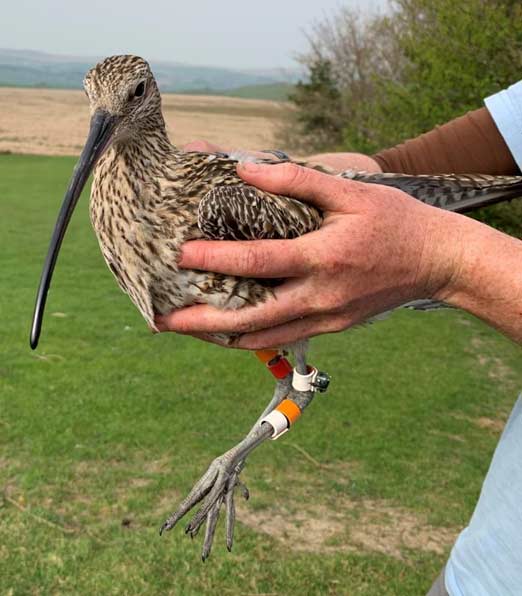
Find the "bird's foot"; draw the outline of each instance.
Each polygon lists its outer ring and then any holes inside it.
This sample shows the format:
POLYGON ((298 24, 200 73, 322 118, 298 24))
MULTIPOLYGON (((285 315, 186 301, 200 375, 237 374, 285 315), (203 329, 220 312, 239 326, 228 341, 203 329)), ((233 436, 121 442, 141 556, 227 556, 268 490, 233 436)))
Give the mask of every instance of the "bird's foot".
POLYGON ((186 533, 192 537, 196 535, 203 524, 206 520, 206 529, 202 552, 203 561, 207 559, 210 553, 221 507, 225 504, 226 518, 226 543, 228 551, 232 549, 234 533, 235 517, 235 506, 234 499, 235 491, 239 489, 245 499, 249 499, 248 489, 239 481, 239 476, 244 466, 247 456, 257 447, 273 435, 274 429, 270 423, 265 423, 265 418, 288 394, 290 390, 291 376, 286 377, 278 381, 271 401, 245 438, 237 445, 213 461, 205 473, 195 485, 188 495, 181 503, 178 509, 165 521, 160 530, 160 534, 173 528, 181 518, 198 504, 202 502, 199 509, 186 527, 186 533))
POLYGON ((232 457, 231 450, 213 461, 205 473, 182 502, 177 510, 165 521, 160 530, 160 534, 173 528, 181 518, 199 503, 203 501, 199 509, 185 528, 185 533, 194 538, 206 520, 206 526, 202 552, 202 561, 206 560, 210 554, 221 508, 225 504, 226 520, 226 547, 230 552, 233 545, 235 518, 235 507, 234 496, 236 489, 240 489, 242 496, 246 499, 250 498, 247 487, 240 482, 239 475, 244 465, 244 461, 237 462, 237 458, 232 457))

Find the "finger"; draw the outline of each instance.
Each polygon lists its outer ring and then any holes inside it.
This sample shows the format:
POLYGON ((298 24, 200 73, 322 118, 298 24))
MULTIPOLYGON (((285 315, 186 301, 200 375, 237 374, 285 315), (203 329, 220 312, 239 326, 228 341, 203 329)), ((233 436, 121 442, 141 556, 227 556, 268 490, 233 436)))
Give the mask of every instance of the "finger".
POLYGON ((204 140, 196 140, 190 142, 182 147, 183 151, 188 152, 199 152, 208 153, 219 152, 223 152, 227 151, 227 149, 218 145, 209 142, 204 140))
POLYGON ((306 339, 317 335, 341 331, 357 323, 343 319, 336 315, 315 315, 292 321, 267 329, 245 334, 240 337, 233 345, 232 347, 249 350, 256 350, 273 348, 288 345, 300 340, 306 339))
POLYGON ((221 347, 228 347, 232 344, 224 338, 210 334, 200 333, 191 333, 190 336, 212 344, 217 345, 221 347))
POLYGON ((179 264, 181 268, 203 270, 244 277, 269 278, 282 278, 304 276, 309 270, 309 266, 302 240, 299 238, 292 240, 228 241, 194 241, 186 243, 182 246, 182 252, 179 264))
MULTIPOLYGON (((239 334, 236 334, 227 339, 215 336, 211 334, 194 333, 190 333, 189 336, 203 341, 207 343, 213 344, 221 347, 233 349, 241 349, 236 344, 240 336, 239 334)), ((183 334, 177 333, 180 335, 186 335, 188 334, 183 334)))
POLYGON ((246 306, 238 310, 224 310, 208 305, 198 305, 176 310, 164 316, 156 318, 156 324, 159 331, 172 331, 184 334, 197 335, 212 333, 241 333, 255 331, 282 324, 297 318, 310 315, 314 308, 307 297, 309 293, 304 283, 287 282, 275 290, 275 297, 255 306, 246 306))
POLYGON ((264 190, 277 194, 281 194, 301 199, 325 211, 345 211, 350 194, 357 194, 367 191, 368 186, 361 183, 343 179, 292 163, 287 163, 271 165, 252 163, 238 164, 237 171, 240 177, 246 182, 264 190))
MULTIPOLYGON (((213 336, 212 334, 190 333, 189 336, 217 346, 232 349, 246 349, 244 348, 240 348, 237 344, 238 339, 239 341, 240 334, 236 334, 227 339, 213 336)), ((188 334, 183 334, 177 333, 180 335, 186 335, 188 334)))

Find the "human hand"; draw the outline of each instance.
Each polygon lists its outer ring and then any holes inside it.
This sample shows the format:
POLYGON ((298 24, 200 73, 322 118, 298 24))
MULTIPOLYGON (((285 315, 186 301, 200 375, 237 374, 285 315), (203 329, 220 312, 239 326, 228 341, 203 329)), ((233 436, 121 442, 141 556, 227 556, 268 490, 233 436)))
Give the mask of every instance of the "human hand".
POLYGON ((255 278, 287 278, 285 282, 275 289, 275 297, 261 304, 236 311, 224 311, 208 305, 198 305, 175 311, 157 320, 159 331, 169 330, 201 337, 215 333, 242 333, 234 347, 257 349, 282 345, 317 334, 340 331, 413 299, 431 297, 441 292, 453 274, 458 252, 458 241, 451 242, 447 235, 452 226, 446 220, 454 215, 422 204, 396 189, 346 180, 288 163, 278 165, 238 164, 238 172, 245 182, 270 192, 294 197, 315 205, 326 215, 321 229, 293 240, 237 241, 192 241, 182 247, 181 267, 255 278))
POLYGON ((235 154, 243 156, 251 156, 262 160, 279 161, 275 155, 267 151, 259 151, 247 150, 236 148, 232 148, 228 146, 223 146, 212 143, 205 140, 194 140, 182 147, 183 151, 188 152, 218 153, 235 154))
MULTIPOLYGON (((378 163, 372 158, 363 154, 347 152, 337 152, 335 153, 326 153, 318 154, 303 158, 304 162, 324 167, 335 173, 339 173, 347 170, 364 171, 370 173, 378 173, 382 171, 378 163)), ((204 140, 196 140, 186 144, 182 149, 187 152, 192 151, 210 153, 218 153, 216 152, 229 153, 235 151, 255 156, 265 160, 271 157, 276 161, 275 157, 269 153, 256 151, 247 151, 224 146, 217 145, 204 140)))

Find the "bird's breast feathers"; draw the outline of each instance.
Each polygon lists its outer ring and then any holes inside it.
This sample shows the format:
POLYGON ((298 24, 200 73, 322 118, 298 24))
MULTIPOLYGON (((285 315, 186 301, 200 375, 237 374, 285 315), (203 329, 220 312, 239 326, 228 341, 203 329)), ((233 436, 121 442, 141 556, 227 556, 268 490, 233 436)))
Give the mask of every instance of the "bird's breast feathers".
POLYGON ((237 308, 264 300, 271 291, 258 282, 211 273, 179 270, 177 265, 181 245, 188 240, 198 238, 230 239, 291 238, 319 228, 322 216, 315 210, 292 199, 267 194, 245 185, 236 174, 235 162, 221 157, 203 154, 187 155, 172 161, 155 170, 154 166, 145 171, 133 171, 124 159, 111 164, 106 160, 96 172, 91 197, 91 219, 105 259, 121 287, 131 298, 152 328, 155 314, 164 314, 175 308, 196 303, 209 303, 222 308, 237 308))

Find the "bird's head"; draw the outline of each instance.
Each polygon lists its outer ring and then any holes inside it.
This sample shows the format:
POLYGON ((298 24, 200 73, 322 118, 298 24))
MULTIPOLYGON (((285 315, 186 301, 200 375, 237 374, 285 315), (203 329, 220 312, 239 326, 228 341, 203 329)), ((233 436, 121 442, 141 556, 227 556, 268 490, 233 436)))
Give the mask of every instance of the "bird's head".
POLYGON ((30 343, 34 350, 38 342, 47 295, 53 271, 67 226, 85 184, 96 163, 112 142, 125 142, 133 138, 138 139, 148 130, 153 132, 164 125, 161 113, 161 101, 159 91, 148 63, 140 57, 129 55, 107 57, 88 72, 84 81, 84 87, 90 102, 91 114, 90 128, 86 142, 72 176, 56 223, 41 277, 32 324, 30 343))
POLYGON ((154 128, 161 113, 161 99, 157 85, 149 65, 145 60, 137 56, 129 55, 121 55, 108 57, 89 70, 84 79, 84 88, 90 103, 91 115, 92 119, 102 118, 111 130, 111 140, 123 140, 129 137, 141 134, 144 127, 154 128))

